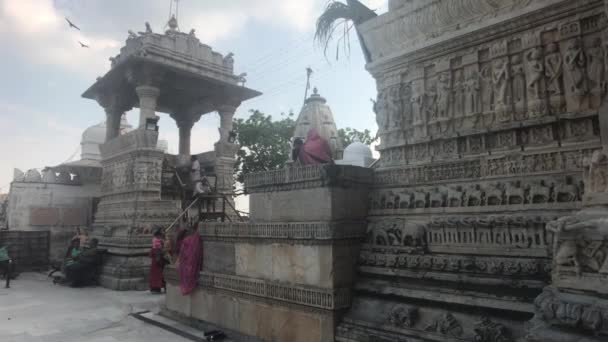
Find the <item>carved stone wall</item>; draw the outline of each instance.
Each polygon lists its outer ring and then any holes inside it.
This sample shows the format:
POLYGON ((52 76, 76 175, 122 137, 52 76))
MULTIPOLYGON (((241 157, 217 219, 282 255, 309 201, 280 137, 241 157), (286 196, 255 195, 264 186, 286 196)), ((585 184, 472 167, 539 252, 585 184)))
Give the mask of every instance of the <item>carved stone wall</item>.
POLYGON ((390 11, 358 26, 371 59, 367 67, 377 81, 378 95, 374 108, 379 129, 381 158, 375 166, 366 239, 359 260, 360 278, 355 289, 354 305, 338 328, 338 341, 411 341, 514 341, 525 336, 523 326, 534 314, 533 300, 551 280, 555 235, 545 227, 555 219, 577 213, 589 200, 603 201, 604 196, 591 189, 604 188, 603 164, 608 164, 599 152, 602 144, 599 114, 606 94, 607 48, 602 32, 608 24, 602 1, 535 1, 440 0, 393 2, 390 11), (391 312, 384 322, 377 319, 385 312, 391 312))
POLYGON ((146 276, 149 266, 148 254, 153 229, 169 226, 180 213, 180 202, 172 200, 161 200, 161 187, 163 152, 155 148, 158 136, 158 132, 143 130, 136 130, 111 140, 100 146, 103 170, 101 186, 102 195, 93 226, 93 235, 100 239, 100 248, 107 249, 108 253, 101 277, 102 286, 117 290, 146 289, 146 276))

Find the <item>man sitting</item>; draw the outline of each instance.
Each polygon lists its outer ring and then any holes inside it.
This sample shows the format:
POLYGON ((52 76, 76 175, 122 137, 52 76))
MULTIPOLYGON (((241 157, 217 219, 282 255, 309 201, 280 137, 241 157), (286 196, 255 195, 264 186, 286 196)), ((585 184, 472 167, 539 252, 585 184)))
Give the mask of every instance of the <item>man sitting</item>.
POLYGON ((73 262, 65 267, 65 271, 67 283, 72 287, 80 287, 92 284, 95 280, 98 267, 101 262, 101 254, 97 247, 98 243, 98 239, 94 238, 89 241, 89 248, 85 249, 82 253, 75 257, 73 262))

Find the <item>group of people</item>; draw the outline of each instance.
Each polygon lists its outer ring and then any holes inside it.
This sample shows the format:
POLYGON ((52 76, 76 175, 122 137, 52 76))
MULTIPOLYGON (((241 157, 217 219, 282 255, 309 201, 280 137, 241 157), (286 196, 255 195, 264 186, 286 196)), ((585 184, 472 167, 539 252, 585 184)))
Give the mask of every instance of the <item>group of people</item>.
POLYGON ((190 228, 183 228, 175 235, 175 239, 166 239, 163 230, 157 230, 154 234, 149 255, 151 259, 149 278, 149 285, 151 293, 161 293, 163 288, 166 290, 166 284, 163 276, 163 272, 166 265, 173 263, 178 272, 180 289, 182 294, 186 295, 192 292, 196 287, 202 260, 202 243, 196 224, 190 228))
POLYGON ((301 165, 326 164, 333 162, 331 149, 329 143, 324 138, 323 139, 315 128, 309 130, 305 142, 300 138, 296 138, 293 143, 292 156, 292 161, 301 165))
POLYGON ((101 252, 98 248, 98 239, 94 238, 88 240, 87 236, 78 230, 77 234, 71 239, 70 244, 66 252, 62 265, 58 268, 52 271, 48 276, 52 276, 56 271, 61 270, 64 276, 63 278, 55 278, 54 283, 60 282, 68 285, 72 287, 82 287, 96 283, 100 266, 102 261, 102 257, 101 252))

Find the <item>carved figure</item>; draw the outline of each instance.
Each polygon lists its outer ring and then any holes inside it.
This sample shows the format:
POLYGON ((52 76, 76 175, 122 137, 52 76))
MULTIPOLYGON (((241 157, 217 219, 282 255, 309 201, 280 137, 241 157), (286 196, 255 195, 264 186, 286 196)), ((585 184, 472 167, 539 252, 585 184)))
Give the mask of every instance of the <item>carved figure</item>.
POLYGON ((561 54, 558 47, 557 43, 551 42, 547 47, 547 53, 545 57, 545 74, 548 79, 548 86, 547 88, 551 96, 557 95, 561 95, 563 93, 561 80, 563 72, 563 62, 561 54))
POLYGON ((494 88, 494 106, 495 110, 499 115, 499 119, 504 122, 508 120, 505 115, 508 92, 507 94, 509 77, 508 72, 508 65, 507 60, 503 58, 495 59, 493 63, 492 77, 494 88))
POLYGON ((557 251, 554 257, 554 262, 557 268, 558 273, 563 266, 573 266, 577 275, 580 275, 581 271, 581 268, 578 256, 578 245, 576 241, 571 240, 567 240, 562 242, 557 251))
POLYGON ((374 104, 373 109, 376 115, 376 120, 378 127, 379 131, 383 132, 387 130, 389 122, 388 115, 387 94, 386 90, 383 90, 378 93, 377 100, 374 104))
POLYGON ((399 207, 401 209, 408 209, 413 203, 412 198, 413 200, 413 194, 408 192, 402 192, 399 197, 400 198, 399 207))
POLYGON ((604 59, 604 54, 601 38, 597 38, 593 41, 593 45, 587 49, 586 53, 587 61, 587 72, 589 83, 590 92, 595 96, 601 96, 605 90, 605 73, 603 57, 604 59))
POLYGON ((444 118, 448 117, 449 113, 449 105, 450 83, 450 77, 448 72, 443 72, 438 75, 437 92, 437 96, 438 118, 444 118))
POLYGON ((466 206, 478 206, 482 205, 483 201, 483 193, 482 193, 480 185, 472 185, 466 192, 464 198, 464 203, 462 203, 466 206))
MULTIPOLYGON (((511 63, 511 73, 512 87, 513 99, 515 107, 515 111, 520 114, 525 113, 526 95, 526 76, 524 70, 524 66, 522 62, 521 56, 517 55, 513 55, 511 63)), ((519 119, 526 119, 524 118, 519 116, 519 119)))
POLYGON ((459 207, 463 206, 464 202, 465 194, 462 190, 462 187, 458 186, 459 187, 451 188, 453 187, 448 188, 447 199, 447 206, 450 207, 459 207))
POLYGON ((425 95, 425 106, 424 108, 428 116, 429 121, 433 121, 437 119, 438 113, 438 95, 436 85, 431 85, 427 91, 425 95))
POLYGON ((524 190, 521 186, 520 182, 518 181, 514 183, 516 184, 510 184, 512 183, 507 184, 505 191, 505 194, 506 204, 523 204, 525 199, 524 190))
POLYGON ((454 317, 451 313, 446 313, 435 318, 435 320, 430 325, 425 328, 425 331, 437 332, 445 335, 449 335, 454 337, 458 337, 462 336, 463 332, 462 326, 460 324, 454 317))
POLYGON ((528 203, 546 203, 552 201, 552 190, 550 186, 545 185, 544 179, 537 183, 533 183, 530 185, 528 185, 528 195, 527 199, 528 203))
POLYGON ((488 185, 488 189, 485 191, 486 203, 488 205, 502 205, 503 203, 503 199, 504 191, 501 186, 500 183, 495 183, 497 184, 492 184, 488 185))
POLYGON ((465 88, 464 81, 464 75, 462 70, 457 70, 454 74, 453 97, 454 95, 453 104, 453 113, 455 117, 459 117, 465 114, 464 104, 465 98, 464 92, 465 88))
POLYGON ((566 86, 569 91, 570 95, 574 96, 578 101, 578 105, 580 108, 582 97, 588 92, 585 76, 586 58, 581 46, 581 42, 580 39, 573 39, 570 43, 565 54, 564 60, 568 77, 566 80, 566 86))
POLYGON ((512 342, 509 332, 505 326, 499 323, 492 322, 489 318, 484 318, 483 320, 475 324, 474 329, 475 335, 474 342, 512 342))
POLYGON ((491 112, 493 109, 493 88, 494 90, 492 79, 492 72, 491 65, 490 64, 483 66, 480 73, 481 79, 480 85, 481 93, 481 110, 484 112, 491 112))
POLYGON ((149 34, 153 33, 153 32, 149 23, 147 21, 145 24, 146 29, 145 33, 149 34))
POLYGON ((133 31, 132 30, 128 30, 128 38, 131 39, 137 38, 137 34, 133 31))
POLYGON ((479 92, 480 88, 479 81, 479 76, 476 71, 472 71, 474 72, 470 72, 465 83, 465 114, 475 114, 479 112, 479 92))
POLYGON ((410 306, 401 305, 394 308, 389 315, 388 322, 392 325, 399 328, 410 328, 415 324, 418 317, 418 308, 410 306))
POLYGON ((411 83, 406 83, 401 86, 400 92, 400 101, 403 114, 403 121, 409 124, 413 121, 411 106, 411 102, 410 104, 412 94, 411 83))
POLYGON ((565 184, 561 184, 555 187, 555 200, 558 202, 573 202, 579 200, 579 190, 576 184, 573 184, 572 178, 568 177, 565 184))
POLYGON ((420 90, 416 87, 414 87, 410 101, 413 119, 415 124, 418 124, 424 122, 423 113, 423 96, 420 90))
POLYGON ((444 207, 447 195, 447 191, 444 189, 438 187, 434 189, 434 190, 429 196, 430 207, 436 208, 439 207, 444 207))
POLYGON ((395 128, 401 128, 402 120, 402 106, 400 89, 400 85, 394 85, 389 88, 388 93, 388 110, 390 117, 389 119, 394 129, 395 128))
POLYGON ((427 203, 427 194, 426 192, 418 191, 414 191, 413 196, 414 209, 415 208, 425 208, 427 203))

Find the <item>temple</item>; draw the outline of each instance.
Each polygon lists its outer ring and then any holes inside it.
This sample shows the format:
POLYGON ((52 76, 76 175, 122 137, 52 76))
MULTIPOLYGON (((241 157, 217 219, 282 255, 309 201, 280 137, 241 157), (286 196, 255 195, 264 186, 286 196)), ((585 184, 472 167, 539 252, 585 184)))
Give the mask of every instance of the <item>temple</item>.
MULTIPOLYGON (((355 0, 347 0, 369 71, 376 80, 378 95, 374 107, 380 135, 380 158, 371 168, 335 165, 294 167, 247 175, 245 184, 250 196, 251 221, 243 224, 220 223, 201 226, 205 252, 199 287, 192 295, 180 296, 174 271, 168 270, 169 287, 165 314, 201 322, 230 331, 236 340, 319 341, 467 341, 490 342, 525 341, 602 341, 608 335, 605 273, 608 253, 606 195, 606 88, 606 9, 602 0, 491 1, 487 0, 389 1, 389 11, 379 16, 355 0)), ((299 117, 298 128, 306 125, 306 117, 299 117)))
POLYGON ((125 45, 117 56, 111 58, 111 69, 84 92, 83 97, 96 100, 105 112, 107 125, 104 145, 100 145, 102 170, 101 197, 92 227, 92 235, 99 237, 101 247, 107 249, 108 253, 101 277, 102 285, 115 290, 145 289, 150 233, 156 229, 166 229, 174 225, 189 203, 191 185, 188 177, 191 155, 197 155, 203 169, 213 182, 214 202, 222 202, 218 208, 215 204, 206 208, 205 216, 196 216, 197 221, 212 219, 230 220, 239 216, 233 205, 233 171, 237 146, 232 135, 233 114, 241 103, 260 94, 241 85, 242 76, 234 75, 234 60, 232 54, 223 56, 202 43, 196 38, 194 30, 187 34, 179 31, 176 17, 169 19, 167 32, 155 34, 148 23, 145 31, 138 34, 130 33, 125 45), (194 153, 190 150, 191 129, 203 114, 219 112, 221 124, 219 128, 220 138, 213 151, 194 153), (169 113, 179 129, 179 155, 169 155, 156 148, 158 138, 157 113, 169 113), (138 106, 140 114, 136 130, 120 135, 120 119, 124 112, 138 106))

